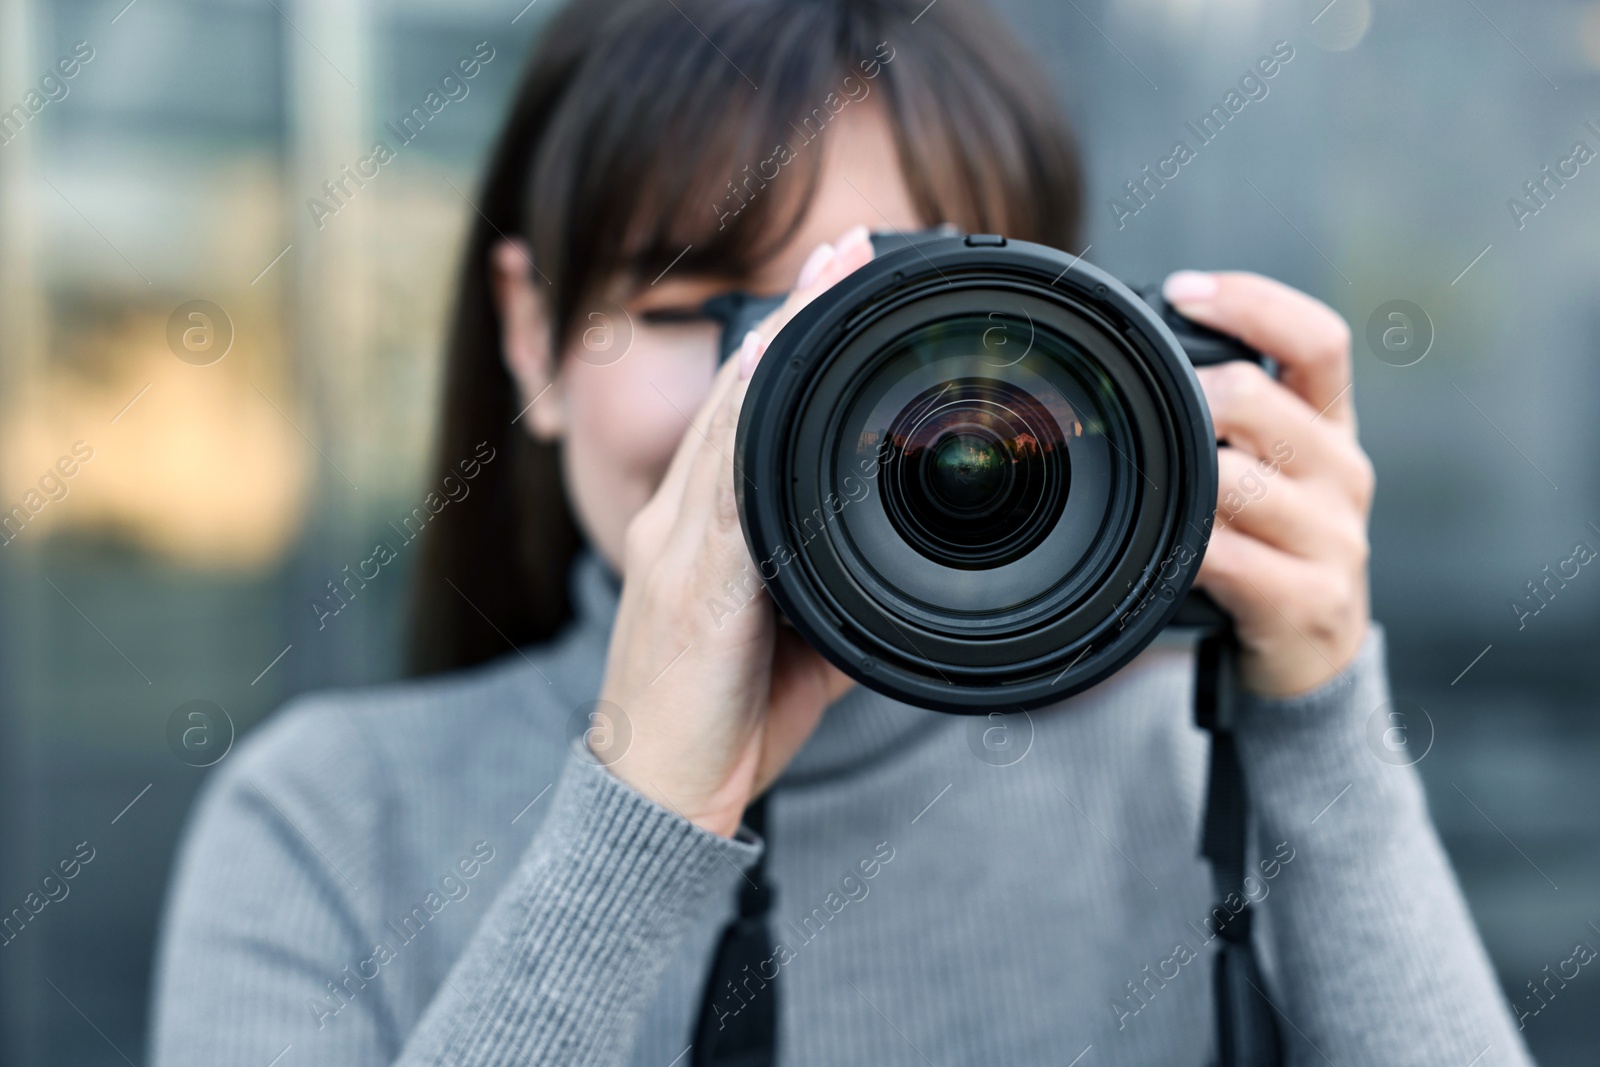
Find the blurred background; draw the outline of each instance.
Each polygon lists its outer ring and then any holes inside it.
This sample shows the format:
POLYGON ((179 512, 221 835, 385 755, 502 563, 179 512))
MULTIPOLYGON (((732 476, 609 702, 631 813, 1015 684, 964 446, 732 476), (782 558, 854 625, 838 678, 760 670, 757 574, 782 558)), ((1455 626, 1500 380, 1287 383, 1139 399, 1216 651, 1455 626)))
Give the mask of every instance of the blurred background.
MULTIPOLYGON (((0 0, 0 510, 13 516, 0 548, 0 912, 8 914, 85 841, 94 853, 69 890, 0 947, 0 1062, 23 1065, 141 1063, 151 951, 166 877, 190 802, 207 771, 173 736, 196 726, 215 757, 297 691, 395 677, 407 576, 391 566, 321 628, 311 602, 424 494, 445 313, 478 170, 529 44, 561 0, 0 0), (475 79, 366 183, 330 201, 322 185, 358 162, 479 41, 494 51, 475 79)), ((1388 626, 1394 684, 1435 814, 1510 1000, 1534 1008, 1527 984, 1600 937, 1600 569, 1567 562, 1600 544, 1600 168, 1574 147, 1600 152, 1600 3, 1549 0, 995 0, 1048 63, 1088 151, 1090 261, 1140 281, 1182 266, 1247 268, 1277 276, 1328 301, 1352 323, 1363 438, 1379 469, 1373 564, 1376 616, 1388 626), (1155 167, 1278 41, 1293 57, 1166 186, 1135 201, 1123 185, 1155 167), (1577 565, 1579 574, 1535 600, 1528 584, 1577 565)), ((1525 1024, 1528 1042, 1545 1065, 1593 1064, 1600 1041, 1600 975, 1586 969, 1525 1024)))

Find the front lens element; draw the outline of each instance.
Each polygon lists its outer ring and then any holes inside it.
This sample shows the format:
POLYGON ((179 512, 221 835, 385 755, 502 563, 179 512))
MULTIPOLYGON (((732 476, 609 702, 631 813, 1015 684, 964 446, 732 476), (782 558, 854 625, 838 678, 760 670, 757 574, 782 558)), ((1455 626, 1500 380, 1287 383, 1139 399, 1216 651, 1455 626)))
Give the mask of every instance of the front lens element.
POLYGON ((1009 468, 1012 461, 1003 442, 982 431, 980 426, 977 432, 957 432, 946 435, 940 443, 926 452, 929 457, 923 472, 930 494, 944 506, 957 513, 994 510, 994 502, 1004 498, 1012 480, 1009 468))
POLYGON ((906 542, 930 560, 963 570, 1002 566, 1028 553, 1046 537, 1060 516, 1068 494, 1070 466, 1061 427, 1044 407, 1016 385, 996 379, 967 377, 930 388, 907 404, 892 423, 883 451, 885 509, 891 522, 906 542))
POLYGON ((937 318, 914 306, 895 311, 858 339, 818 388, 814 436, 803 439, 798 452, 818 459, 798 483, 800 495, 824 491, 800 508, 792 523, 796 531, 826 533, 860 589, 913 625, 944 625, 947 618, 1016 632, 1093 592, 1123 550, 1143 485, 1127 458, 1139 455, 1122 390, 1103 371, 1103 357, 1051 321, 1049 306, 1012 296, 1010 313, 995 312, 986 295, 940 294, 937 318), (850 506, 830 507, 826 490, 850 506), (961 299, 977 308, 948 307, 961 299))

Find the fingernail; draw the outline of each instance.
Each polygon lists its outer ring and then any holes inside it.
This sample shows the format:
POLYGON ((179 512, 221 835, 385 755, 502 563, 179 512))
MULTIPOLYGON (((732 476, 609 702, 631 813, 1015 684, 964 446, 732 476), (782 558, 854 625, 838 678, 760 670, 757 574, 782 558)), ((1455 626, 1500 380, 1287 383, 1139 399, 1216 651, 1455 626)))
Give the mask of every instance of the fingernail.
POLYGON ((1169 275, 1163 286, 1163 295, 1173 305, 1190 304, 1207 301, 1214 297, 1218 288, 1218 281, 1214 275, 1202 272, 1183 270, 1169 275))
POLYGON ((846 232, 838 241, 836 246, 838 255, 842 258, 848 254, 858 251, 861 247, 870 244, 870 232, 865 225, 858 224, 846 232))
POLYGON ((752 374, 765 348, 762 338, 758 332, 752 330, 746 334, 741 344, 738 356, 739 360, 739 373, 741 378, 748 379, 752 374))
POLYGON ((837 255, 834 247, 830 244, 824 243, 814 250, 802 266, 797 279, 797 288, 805 288, 813 284, 826 266, 837 255))

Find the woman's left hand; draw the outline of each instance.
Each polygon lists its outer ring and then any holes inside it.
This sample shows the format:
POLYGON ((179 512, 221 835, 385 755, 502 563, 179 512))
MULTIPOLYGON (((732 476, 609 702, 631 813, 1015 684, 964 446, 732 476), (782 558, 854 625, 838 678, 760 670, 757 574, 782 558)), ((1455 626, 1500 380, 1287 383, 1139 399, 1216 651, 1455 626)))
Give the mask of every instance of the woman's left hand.
POLYGON ((1189 319, 1236 337, 1276 360, 1282 377, 1276 382, 1255 365, 1239 362, 1198 369, 1219 442, 1219 497, 1213 530, 1197 581, 1234 619, 1241 645, 1241 670, 1244 687, 1262 696, 1283 697, 1310 691, 1343 672, 1360 650, 1370 625, 1367 526, 1374 485, 1373 467, 1358 442, 1351 394, 1350 330, 1342 318, 1323 303, 1277 282, 1249 273, 1203 274, 1184 270, 1168 278, 1163 291, 1170 302, 1189 319))

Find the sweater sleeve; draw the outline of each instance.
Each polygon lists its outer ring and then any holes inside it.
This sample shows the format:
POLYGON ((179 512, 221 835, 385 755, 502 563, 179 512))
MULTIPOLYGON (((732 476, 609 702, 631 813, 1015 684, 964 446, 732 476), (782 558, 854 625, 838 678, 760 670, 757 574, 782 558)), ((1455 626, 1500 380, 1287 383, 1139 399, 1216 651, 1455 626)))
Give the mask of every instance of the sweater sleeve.
POLYGON ((1431 741, 1431 725, 1390 718, 1382 633, 1375 627, 1355 661, 1342 675, 1309 694, 1281 701, 1246 697, 1236 733, 1256 821, 1268 896, 1262 898, 1276 979, 1271 992, 1289 1064, 1358 1063, 1490 1067, 1531 1064, 1430 818, 1415 764, 1431 741), (1412 731, 1399 755, 1384 743, 1385 731, 1401 724, 1412 731), (1291 858, 1278 868, 1273 856, 1291 858))
POLYGON ((625 1062, 643 1014, 683 933, 712 897, 727 897, 761 850, 758 840, 722 838, 655 804, 605 770, 576 757, 569 758, 548 820, 528 849, 515 876, 496 901, 406 1045, 398 1064, 525 1065, 611 1065, 625 1062))
POLYGON ((507 1064, 618 1065, 626 1061, 646 1008, 689 923, 717 897, 725 900, 763 846, 745 831, 734 841, 702 830, 573 753, 565 759, 546 817, 416 1025, 403 1033, 381 991, 363 987, 351 966, 374 956, 374 941, 383 940, 382 860, 375 847, 384 819, 383 782, 340 732, 354 732, 339 716, 296 717, 300 722, 224 769, 201 800, 177 867, 158 959, 150 1061, 163 1067, 336 1063, 350 1067, 449 1063, 472 1067, 507 1064))

